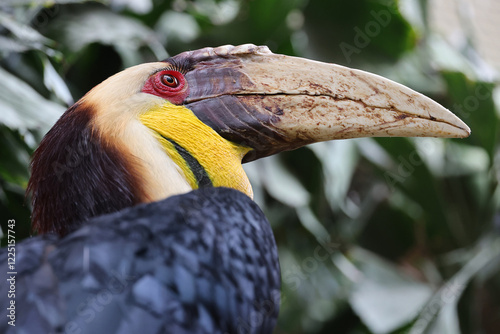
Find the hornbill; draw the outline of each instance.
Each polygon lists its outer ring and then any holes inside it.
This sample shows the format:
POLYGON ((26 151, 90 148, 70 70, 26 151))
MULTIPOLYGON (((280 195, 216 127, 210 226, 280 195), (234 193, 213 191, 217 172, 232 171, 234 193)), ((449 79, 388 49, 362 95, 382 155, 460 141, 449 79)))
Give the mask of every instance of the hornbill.
POLYGON ((280 273, 276 246, 269 223, 252 199, 252 189, 241 164, 318 141, 371 136, 410 136, 467 137, 470 128, 448 110, 424 96, 385 78, 345 67, 271 53, 266 46, 247 45, 225 46, 185 52, 160 62, 146 63, 126 69, 102 82, 66 111, 44 138, 33 156, 28 191, 32 197, 32 225, 41 234, 16 245, 16 267, 7 267, 7 248, 2 251, 0 262, 3 274, 9 273, 1 288, 1 333, 271 333, 275 325, 280 301, 280 273), (15 297, 5 298, 14 289, 15 297))

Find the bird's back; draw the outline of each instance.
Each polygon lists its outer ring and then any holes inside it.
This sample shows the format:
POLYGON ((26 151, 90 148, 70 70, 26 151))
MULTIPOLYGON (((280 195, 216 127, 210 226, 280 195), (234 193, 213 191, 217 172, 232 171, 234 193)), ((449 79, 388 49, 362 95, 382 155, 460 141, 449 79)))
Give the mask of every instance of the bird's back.
MULTIPOLYGON (((0 322, 0 332, 14 333, 22 329, 29 333, 271 333, 275 324, 280 302, 280 276, 276 244, 269 224, 257 205, 245 195, 237 191, 223 188, 205 188, 159 202, 142 205, 93 219, 83 227, 61 240, 51 236, 36 237, 17 245, 16 253, 23 255, 17 258, 16 297, 16 328, 4 321, 0 322)), ((0 258, 3 273, 7 272, 7 250, 3 248, 0 258)), ((4 320, 8 299, 2 298, 1 306, 4 320)), ((7 296, 8 285, 2 283, 0 295, 7 296)))

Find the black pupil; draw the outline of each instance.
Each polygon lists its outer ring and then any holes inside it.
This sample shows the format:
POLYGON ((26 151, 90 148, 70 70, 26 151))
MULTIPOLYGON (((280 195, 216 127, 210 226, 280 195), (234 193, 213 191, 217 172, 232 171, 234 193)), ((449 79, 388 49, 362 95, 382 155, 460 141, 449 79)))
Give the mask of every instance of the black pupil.
POLYGON ((164 75, 163 78, 164 83, 169 86, 175 86, 177 83, 177 79, 170 75, 164 75))

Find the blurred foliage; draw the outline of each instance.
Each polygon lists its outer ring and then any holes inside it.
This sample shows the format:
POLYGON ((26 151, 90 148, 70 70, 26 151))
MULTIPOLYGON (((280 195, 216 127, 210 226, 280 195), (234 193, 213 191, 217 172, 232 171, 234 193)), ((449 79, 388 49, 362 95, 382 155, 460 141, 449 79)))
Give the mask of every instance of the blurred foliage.
POLYGON ((497 333, 500 326, 500 240, 498 236, 500 192, 497 186, 500 173, 498 138, 500 94, 493 75, 486 75, 473 54, 474 46, 469 40, 460 51, 446 43, 428 24, 427 0, 363 0, 353 1, 311 0, 170 0, 115 0, 99 1, 71 0, 3 0, 0 9, 0 217, 3 229, 8 219, 16 219, 18 238, 29 236, 29 208, 24 199, 30 155, 44 134, 66 108, 103 79, 130 65, 164 58, 189 49, 227 44, 266 44, 275 52, 328 61, 372 71, 423 92, 460 116, 472 128, 472 136, 464 140, 413 138, 360 139, 321 143, 245 165, 253 185, 256 199, 270 219, 279 246, 283 281, 282 308, 276 333, 497 333))

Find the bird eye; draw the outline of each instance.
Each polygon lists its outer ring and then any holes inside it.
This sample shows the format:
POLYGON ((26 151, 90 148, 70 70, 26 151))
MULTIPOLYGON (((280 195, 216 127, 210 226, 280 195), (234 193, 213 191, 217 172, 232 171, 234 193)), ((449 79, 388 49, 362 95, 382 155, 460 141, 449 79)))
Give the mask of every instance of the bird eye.
POLYGON ((161 82, 167 86, 173 88, 177 87, 179 84, 177 78, 172 75, 166 74, 165 74, 161 76, 161 82))
POLYGON ((187 81, 182 73, 173 69, 166 69, 158 72, 148 78, 144 84, 142 91, 151 94, 161 97, 176 105, 182 104, 189 93, 189 89, 187 81))

